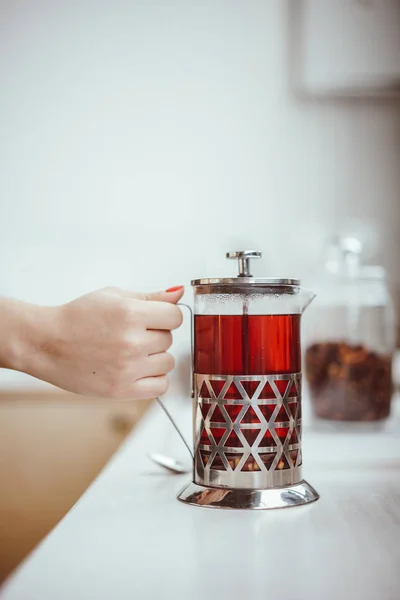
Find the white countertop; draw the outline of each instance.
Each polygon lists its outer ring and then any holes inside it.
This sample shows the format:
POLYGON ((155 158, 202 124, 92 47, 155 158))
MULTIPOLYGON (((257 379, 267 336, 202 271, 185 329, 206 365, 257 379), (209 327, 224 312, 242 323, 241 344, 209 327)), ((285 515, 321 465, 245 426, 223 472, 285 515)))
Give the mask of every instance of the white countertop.
MULTIPOLYGON (((164 452, 186 461, 186 451, 159 407, 154 405, 143 421, 72 510, 21 566, 0 592, 0 600, 145 600, 149 599, 234 600, 241 598, 248 600, 398 600, 400 593, 400 399, 396 398, 396 414, 379 431, 339 432, 310 423, 304 429, 304 477, 320 492, 321 500, 309 506, 273 511, 222 511, 183 505, 176 500, 176 495, 190 475, 170 475, 149 462, 146 455, 150 451, 164 452)), ((167 403, 187 432, 191 425, 191 400, 178 399, 167 403)))

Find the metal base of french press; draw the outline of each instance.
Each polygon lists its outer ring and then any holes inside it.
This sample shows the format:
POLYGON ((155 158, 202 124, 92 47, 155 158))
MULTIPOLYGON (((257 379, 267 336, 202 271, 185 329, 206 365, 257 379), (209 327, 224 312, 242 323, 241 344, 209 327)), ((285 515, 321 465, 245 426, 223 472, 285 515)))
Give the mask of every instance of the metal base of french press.
POLYGON ((232 489, 213 487, 207 487, 199 485, 193 482, 188 483, 177 497, 179 501, 195 506, 223 509, 238 509, 263 510, 285 508, 304 505, 311 503, 319 499, 319 495, 313 487, 304 480, 300 482, 286 487, 278 488, 252 490, 254 489, 232 489))

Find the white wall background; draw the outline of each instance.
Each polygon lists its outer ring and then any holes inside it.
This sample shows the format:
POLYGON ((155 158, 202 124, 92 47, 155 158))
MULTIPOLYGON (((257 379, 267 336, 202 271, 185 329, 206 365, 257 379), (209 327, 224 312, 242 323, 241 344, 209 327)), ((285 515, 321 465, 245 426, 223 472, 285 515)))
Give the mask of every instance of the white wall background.
MULTIPOLYGON (((350 216, 374 222, 383 241, 378 256, 399 285, 398 258, 400 254, 400 113, 395 102, 363 100, 322 102, 300 100, 290 92, 288 2, 279 0, 1 0, 0 9, 0 293, 42 303, 58 303, 107 284, 151 290, 188 282, 193 277, 231 273, 235 266, 224 260, 225 251, 248 246, 264 251, 265 261, 255 267, 256 273, 307 276, 320 259, 318 251, 322 238, 350 216)), ((23 379, 2 375, 3 384, 23 379)))

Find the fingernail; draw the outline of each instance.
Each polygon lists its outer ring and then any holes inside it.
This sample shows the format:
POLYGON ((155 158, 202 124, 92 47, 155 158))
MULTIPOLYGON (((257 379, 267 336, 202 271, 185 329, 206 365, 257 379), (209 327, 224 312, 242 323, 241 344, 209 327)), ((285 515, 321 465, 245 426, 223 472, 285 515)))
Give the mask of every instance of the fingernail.
POLYGON ((172 287, 166 290, 167 293, 175 292, 183 289, 185 287, 181 285, 179 286, 172 287))

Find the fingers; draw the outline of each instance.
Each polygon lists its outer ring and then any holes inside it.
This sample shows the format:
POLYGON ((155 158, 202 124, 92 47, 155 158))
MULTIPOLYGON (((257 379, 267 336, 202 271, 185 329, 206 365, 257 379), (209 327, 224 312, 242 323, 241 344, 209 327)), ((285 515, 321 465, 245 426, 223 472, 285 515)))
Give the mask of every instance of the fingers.
POLYGON ((143 345, 145 352, 149 355, 165 352, 171 347, 173 341, 172 334, 168 331, 147 330, 144 335, 144 340, 143 345))
POLYGON ((132 397, 137 400, 152 399, 162 395, 167 391, 168 385, 168 379, 166 375, 162 376, 156 377, 149 377, 141 379, 134 383, 132 387, 132 397))
POLYGON ((177 286, 165 291, 147 293, 144 295, 144 299, 150 301, 159 301, 171 303, 177 303, 181 299, 184 294, 184 286, 177 286))
POLYGON ((173 304, 160 301, 145 302, 143 307, 144 321, 144 326, 148 329, 168 330, 169 331, 177 329, 182 324, 183 318, 181 310, 173 304))
POLYGON ((143 377, 155 377, 164 375, 170 372, 174 367, 175 362, 173 356, 166 352, 151 355, 146 358, 143 364, 143 377))
POLYGON ((180 286, 176 288, 170 288, 174 291, 158 292, 144 294, 123 290, 116 288, 106 288, 106 292, 115 295, 117 295, 134 300, 144 300, 140 307, 140 311, 138 311, 138 304, 132 305, 132 315, 135 315, 135 311, 140 312, 142 324, 147 329, 152 329, 170 331, 178 328, 182 324, 183 318, 181 310, 175 305, 183 295, 184 291, 184 287, 180 286))
POLYGON ((182 297, 185 291, 184 286, 177 286, 165 291, 160 291, 145 293, 136 292, 117 288, 105 288, 113 293, 117 293, 118 295, 130 298, 153 302, 153 301, 170 303, 173 304, 177 303, 182 297))

